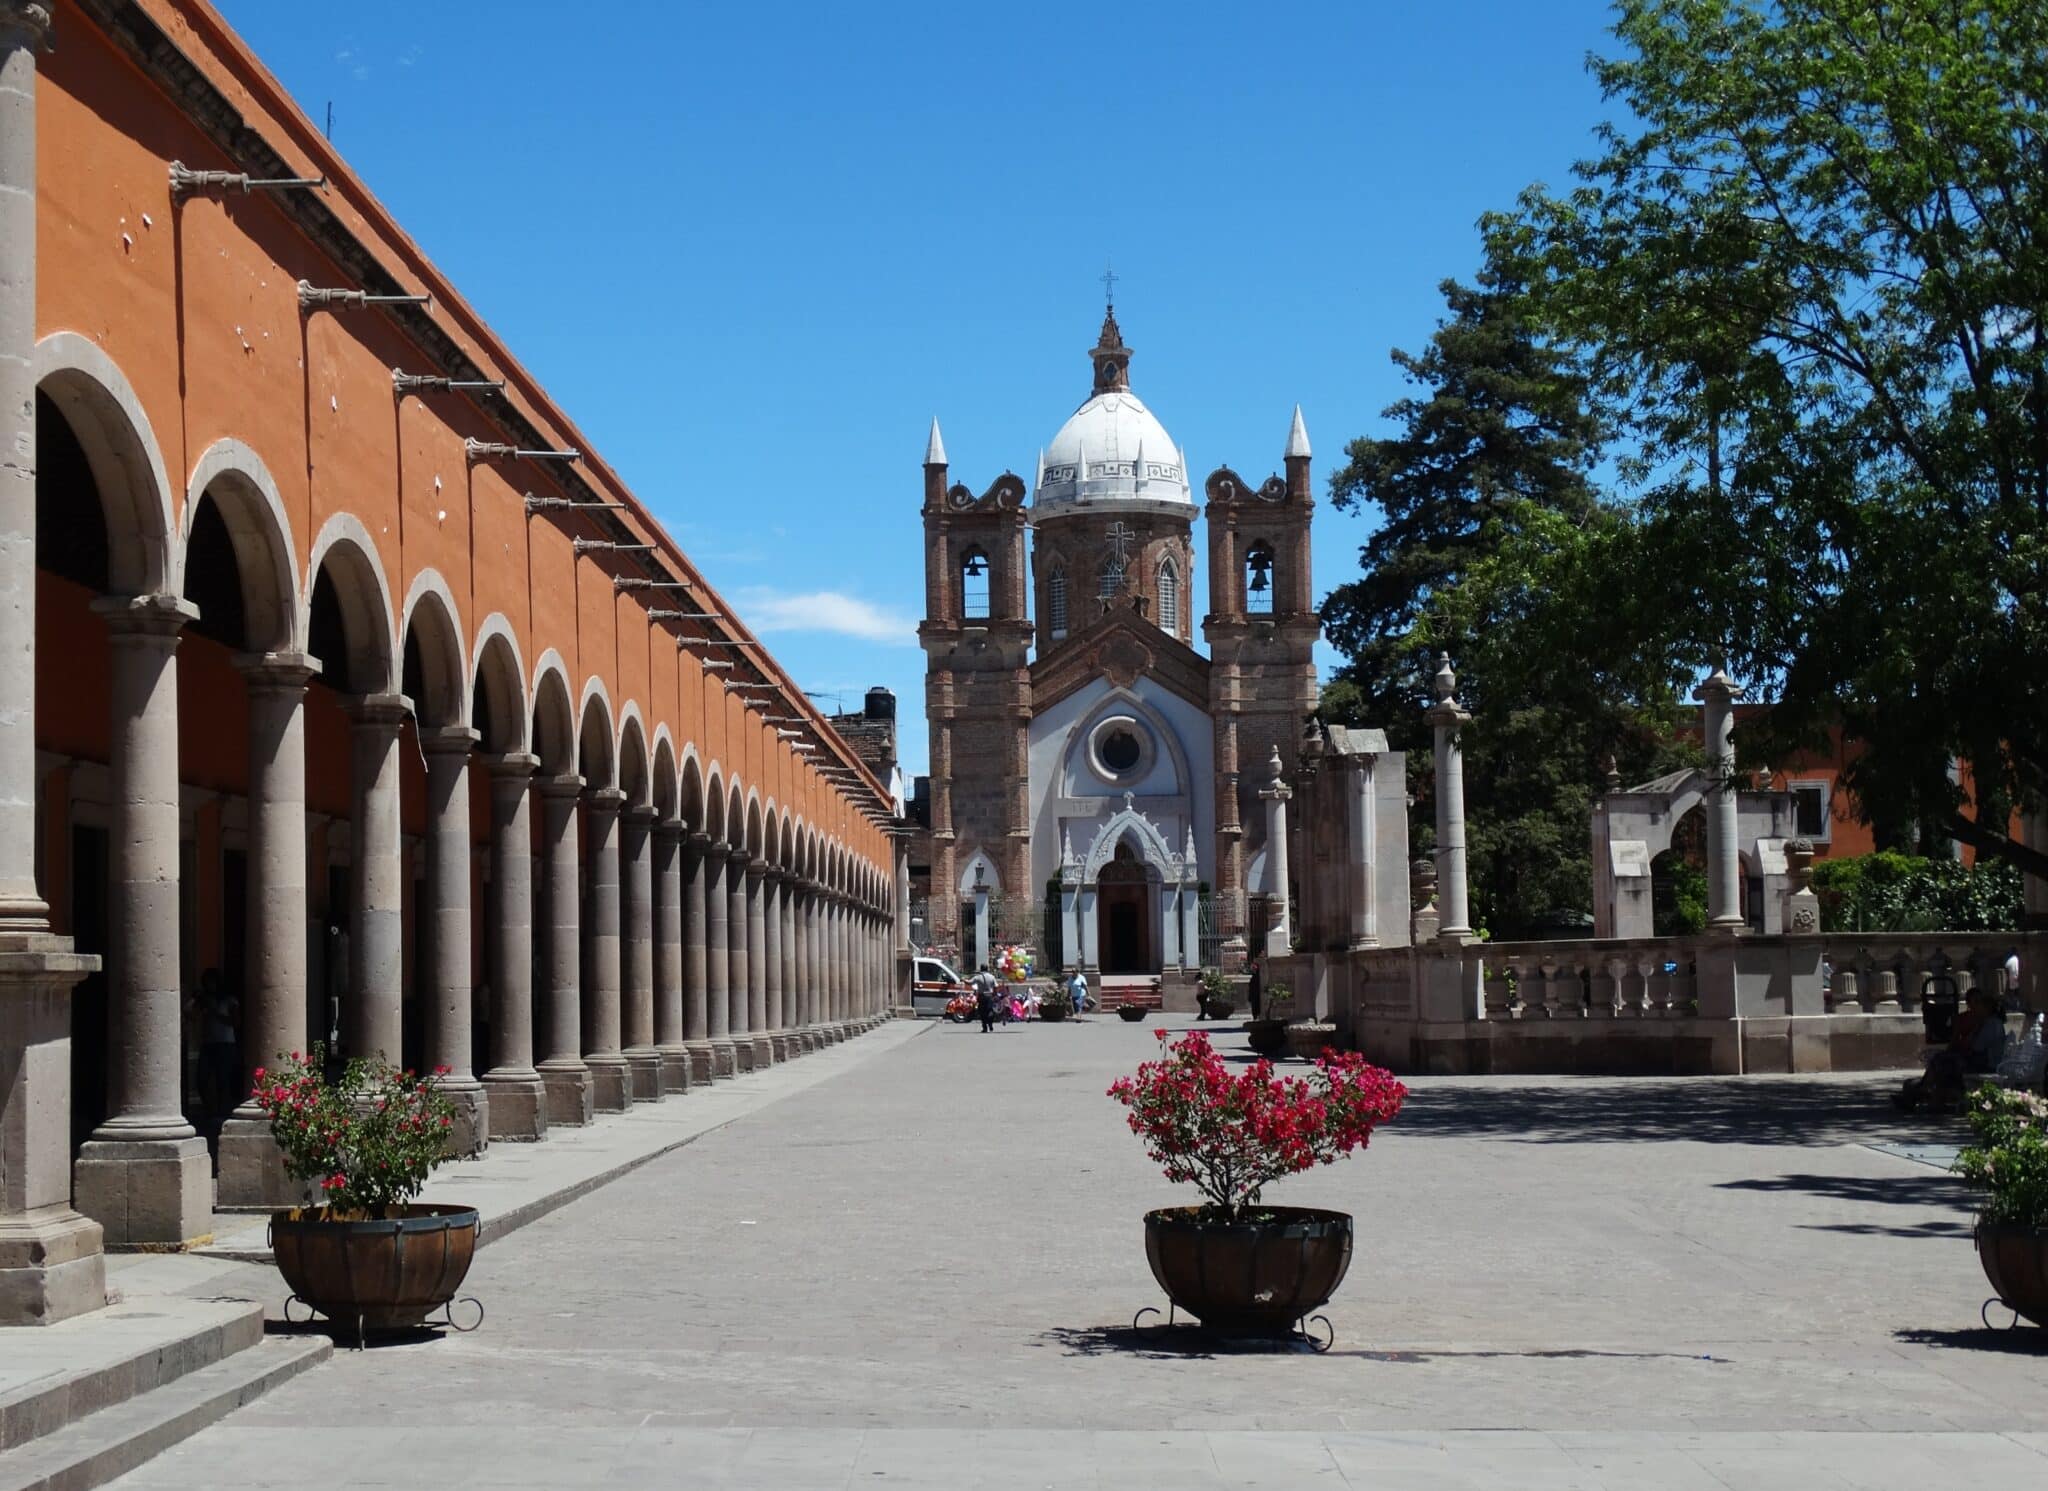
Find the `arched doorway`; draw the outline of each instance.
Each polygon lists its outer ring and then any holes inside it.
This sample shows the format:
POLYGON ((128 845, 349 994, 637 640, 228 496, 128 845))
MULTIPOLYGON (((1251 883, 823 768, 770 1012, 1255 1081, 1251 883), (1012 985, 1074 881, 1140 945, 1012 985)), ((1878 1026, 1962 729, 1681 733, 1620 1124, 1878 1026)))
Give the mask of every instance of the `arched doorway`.
POLYGON ((1111 860, 1102 867, 1097 876, 1097 933, 1100 967, 1103 974, 1138 974, 1158 972, 1159 965, 1153 932, 1153 904, 1156 898, 1151 891, 1145 866, 1138 861, 1127 843, 1119 843, 1111 860))

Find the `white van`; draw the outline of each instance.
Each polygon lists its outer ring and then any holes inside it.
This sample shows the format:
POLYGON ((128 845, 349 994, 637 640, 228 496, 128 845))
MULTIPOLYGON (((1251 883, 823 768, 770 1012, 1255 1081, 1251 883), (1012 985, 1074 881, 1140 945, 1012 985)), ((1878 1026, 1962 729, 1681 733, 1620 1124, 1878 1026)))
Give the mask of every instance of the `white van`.
POLYGON ((920 955, 913 958, 911 1004, 916 1016, 943 1016, 947 1003, 954 998, 971 992, 968 983, 945 962, 937 958, 920 955))

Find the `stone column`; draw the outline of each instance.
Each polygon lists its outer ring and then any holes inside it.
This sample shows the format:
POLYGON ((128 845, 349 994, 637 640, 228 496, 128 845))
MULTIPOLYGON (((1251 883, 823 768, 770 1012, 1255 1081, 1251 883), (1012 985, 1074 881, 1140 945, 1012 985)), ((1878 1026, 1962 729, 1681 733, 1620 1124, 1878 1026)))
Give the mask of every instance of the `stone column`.
POLYGON ((807 1052, 816 1048, 815 1036, 811 1028, 815 1021, 815 1007, 810 939, 811 923, 810 919, 811 893, 809 880, 799 878, 792 885, 794 903, 795 999, 794 1022, 799 1033, 799 1048, 807 1052))
POLYGON ((691 832, 686 839, 683 900, 684 924, 684 1016, 686 1045, 689 1049, 693 1084, 709 1083, 715 1078, 710 1019, 708 888, 716 852, 707 833, 691 832))
POLYGON ((691 1075, 684 1020, 683 849, 685 827, 679 818, 658 823, 655 830, 654 890, 655 898, 655 1039, 664 1094, 687 1091, 691 1075))
POLYGON ((1434 686, 1438 702, 1425 712, 1425 720, 1433 727, 1437 832, 1436 860, 1438 871, 1439 942, 1463 943, 1473 939, 1469 916, 1460 730, 1471 718, 1455 698, 1456 680, 1447 655, 1441 655, 1434 686))
POLYGON ((426 1065, 437 1073, 436 1083, 460 1110, 450 1146, 458 1156, 480 1153, 488 1142, 488 1101, 473 1071, 472 846, 468 765, 479 734, 467 726, 420 730, 427 780, 427 872, 423 923, 430 934, 431 972, 425 1007, 426 1065))
POLYGON ((547 1121, 552 1125, 583 1126, 594 1117, 594 1077, 582 1057, 581 1021, 582 977, 580 856, 578 806, 584 784, 582 776, 570 773, 543 779, 539 785, 543 812, 542 835, 549 921, 543 1059, 537 1064, 547 1098, 547 1121))
POLYGON ((222 1209, 266 1209, 300 1204, 311 1198, 308 1185, 289 1179, 264 1112, 247 1098, 253 1071, 309 1049, 306 1020, 308 898, 305 787, 304 699, 308 681, 320 669, 316 660, 298 653, 239 659, 249 702, 250 832, 246 927, 248 948, 242 1048, 244 1099, 223 1127, 219 1141, 217 1203, 222 1209))
POLYGON ((734 1046, 737 1071, 751 1071, 754 1067, 750 1005, 751 974, 749 956, 748 867, 752 858, 745 849, 737 847, 729 850, 727 884, 729 1034, 734 1046))
POLYGON ((783 1029, 786 1033, 785 1047, 790 1056, 802 1054, 803 1047, 796 1032, 801 1028, 799 983, 797 969, 796 900, 798 892, 797 879, 793 872, 784 872, 779 899, 781 938, 781 969, 783 996, 783 1029))
POLYGON ((353 926, 350 935, 348 1005, 342 1021, 344 1056, 378 1058, 396 1064, 402 1056, 403 936, 404 870, 401 847, 399 736, 411 707, 403 695, 387 693, 358 698, 353 708, 352 747, 351 885, 353 926))
POLYGON ((213 1199, 208 1149, 182 1112, 179 757, 176 652, 179 630, 197 611, 175 595, 151 595, 95 602, 109 629, 112 673, 112 752, 113 809, 108 984, 111 1113, 80 1150, 73 1189, 78 1209, 101 1223, 110 1246, 181 1245, 208 1236, 213 1199))
POLYGON ((37 148, 35 94, 38 55, 52 22, 50 0, 0 0, 0 699, 7 703, 0 715, 0 1325, 53 1323, 106 1304, 101 1226, 71 1208, 71 990, 100 960, 74 952, 70 939, 53 935, 35 877, 38 781, 35 763, 36 448, 33 350, 36 339, 37 148))
POLYGON ((738 1071, 737 1049, 731 1031, 731 972, 730 901, 726 883, 732 862, 731 846, 723 841, 710 842, 704 856, 707 1031, 712 1054, 714 1078, 728 1078, 738 1071))
POLYGON ((621 1049, 621 910, 618 820, 625 794, 614 788, 598 788, 584 792, 589 866, 589 921, 585 937, 583 1024, 584 1060, 592 1072, 595 1106, 598 1112, 624 1111, 631 1103, 629 1067, 621 1049))
POLYGON ((636 805, 624 811, 620 830, 623 915, 622 924, 622 1036, 631 1079, 630 1098, 636 1102, 658 1101, 661 1096, 660 1057, 654 1046, 654 934, 653 843, 654 811, 650 806, 636 805))
POLYGON ((847 936, 848 924, 848 903, 842 891, 835 897, 832 908, 830 959, 834 992, 834 1019, 843 1027, 850 1019, 850 989, 847 936))
POLYGON ((785 875, 779 868, 771 868, 763 879, 761 892, 766 960, 766 997, 767 1033, 772 1046, 772 1059, 778 1062, 787 1060, 789 1056, 783 974, 782 909, 785 875))
POLYGON ((1290 956, 1292 949, 1290 903, 1289 848, 1287 804, 1293 793, 1284 778, 1284 766, 1276 745, 1268 763, 1269 782, 1257 793, 1265 804, 1265 853, 1270 911, 1265 952, 1268 958, 1290 956))
POLYGON ((489 1137, 494 1140, 531 1141, 546 1137, 549 1104, 542 1074, 534 1067, 533 996, 533 864, 530 804, 532 780, 539 758, 528 753, 507 753, 490 762, 492 810, 490 936, 492 940, 492 1063, 481 1079, 488 1098, 489 1137))
POLYGON ((774 1056, 771 1027, 768 1017, 768 966, 765 907, 769 866, 764 859, 757 857, 750 860, 745 878, 747 929, 748 991, 747 999, 748 1029, 752 1043, 754 1069, 763 1069, 773 1064, 774 1056))
POLYGON ((1724 935, 1739 935, 1747 927, 1741 909, 1738 805, 1736 797, 1733 704, 1737 690, 1719 666, 1693 696, 1702 703, 1706 770, 1710 783, 1706 829, 1708 869, 1708 932, 1724 935))

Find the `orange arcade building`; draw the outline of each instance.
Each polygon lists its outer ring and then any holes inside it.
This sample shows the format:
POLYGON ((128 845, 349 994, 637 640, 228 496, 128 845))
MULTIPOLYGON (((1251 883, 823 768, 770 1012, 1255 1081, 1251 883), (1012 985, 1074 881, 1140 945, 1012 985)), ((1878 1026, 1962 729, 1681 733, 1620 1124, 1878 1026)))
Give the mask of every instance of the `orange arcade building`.
POLYGON ((0 0, 0 1047, 0 1320, 38 1324, 104 1304, 103 1248, 180 1247, 208 1233, 214 1208, 262 1209, 296 1200, 262 1119, 244 1102, 251 1068, 312 1043, 446 1073, 465 1150, 547 1134, 847 1038, 886 1015, 901 931, 903 843, 889 794, 557 407, 391 218, 205 0, 0 0))

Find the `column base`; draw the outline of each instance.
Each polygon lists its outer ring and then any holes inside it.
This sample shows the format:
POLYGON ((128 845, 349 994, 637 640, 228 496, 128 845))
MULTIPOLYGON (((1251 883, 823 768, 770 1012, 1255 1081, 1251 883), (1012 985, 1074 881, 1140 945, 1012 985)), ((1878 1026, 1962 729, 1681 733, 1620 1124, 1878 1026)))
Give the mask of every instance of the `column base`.
POLYGON ((106 1248, 178 1251, 212 1241, 213 1171, 204 1139, 196 1137, 166 1140, 92 1139, 81 1147, 74 1169, 74 1203, 79 1211, 101 1225, 106 1248))
POLYGON ((550 1115, 547 1090, 541 1074, 533 1069, 490 1071, 481 1078, 488 1097, 489 1139, 494 1142, 532 1142, 545 1139, 550 1115))
POLYGON ((680 1044, 656 1046, 660 1064, 662 1089, 665 1095, 687 1093, 693 1084, 692 1051, 680 1044))
POLYGON ((545 1090, 548 1122, 552 1126, 575 1127, 588 1126, 594 1119, 594 1084, 591 1071, 579 1060, 556 1063, 544 1062, 537 1067, 545 1090))
POLYGON ((749 1073, 755 1069, 755 1052, 752 1035, 734 1036, 733 1041, 735 1068, 736 1073, 749 1073))
POLYGON ((601 1113, 626 1111, 632 1104, 631 1071, 621 1053, 606 1053, 598 1056, 586 1056, 586 1062, 592 1078, 595 1109, 601 1113))
POLYGON ((482 1154, 488 1145, 490 1120, 488 1096, 481 1083, 472 1077, 462 1086, 441 1085, 439 1090, 456 1106, 455 1122, 450 1130, 446 1153, 452 1158, 470 1158, 482 1154))
POLYGON ((766 1032, 752 1037, 754 1070, 765 1070, 775 1063, 777 1056, 772 1036, 766 1032))
POLYGON ((778 1063, 788 1062, 800 1053, 795 1044, 793 1033, 786 1031, 779 1031, 772 1034, 771 1039, 774 1049, 774 1060, 778 1063))
POLYGON ((0 1224, 0 1327, 51 1324, 102 1308, 107 1302, 101 1225, 66 1206, 51 1206, 9 1217, 0 1224))
POLYGON ((218 1146, 217 1209, 224 1211, 267 1211, 312 1204, 314 1200, 312 1184, 293 1180, 286 1172, 282 1152, 271 1132, 269 1120, 260 1114, 235 1113, 223 1125, 218 1146))
POLYGON ((736 1045, 729 1039, 719 1038, 710 1042, 714 1076, 721 1079, 734 1077, 739 1070, 736 1045))
POLYGON ((630 1099, 635 1103, 659 1102, 663 1095, 660 1055, 652 1046, 627 1048, 623 1054, 628 1062, 630 1099))
POLYGON ((798 1033, 807 1054, 815 1052, 823 1048, 825 1043, 819 1031, 814 1027, 807 1027, 798 1033))
POLYGON ((692 1086, 706 1086, 716 1080, 714 1053, 710 1041, 688 1041, 686 1049, 690 1065, 692 1086))

